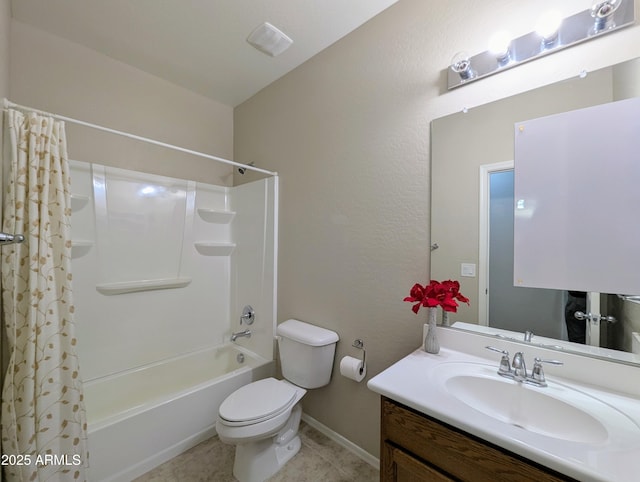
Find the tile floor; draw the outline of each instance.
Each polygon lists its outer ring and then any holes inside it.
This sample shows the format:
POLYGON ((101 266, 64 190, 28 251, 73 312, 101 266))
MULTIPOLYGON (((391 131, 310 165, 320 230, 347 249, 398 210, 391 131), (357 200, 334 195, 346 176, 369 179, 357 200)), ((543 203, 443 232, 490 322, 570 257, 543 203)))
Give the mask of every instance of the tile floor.
MULTIPOLYGON (((300 452, 281 469, 269 482, 373 482, 379 480, 379 471, 307 424, 302 421, 299 432, 302 444, 300 452)), ((217 437, 213 437, 136 479, 135 482, 235 482, 232 472, 235 447, 221 442, 217 437)))

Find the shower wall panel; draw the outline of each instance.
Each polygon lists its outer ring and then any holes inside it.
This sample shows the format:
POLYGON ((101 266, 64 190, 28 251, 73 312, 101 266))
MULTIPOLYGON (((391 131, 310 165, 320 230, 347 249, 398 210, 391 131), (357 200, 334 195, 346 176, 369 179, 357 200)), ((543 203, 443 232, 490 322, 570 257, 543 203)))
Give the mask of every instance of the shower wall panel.
POLYGON ((269 180, 257 181, 237 193, 231 188, 118 170, 120 177, 136 180, 135 185, 127 181, 106 196, 117 196, 104 207, 100 200, 104 167, 83 162, 72 161, 72 220, 73 254, 72 264, 75 313, 83 378, 89 380, 157 362, 179 355, 228 342, 231 330, 236 328, 243 302, 253 302, 261 320, 260 327, 271 326, 260 335, 248 340, 261 355, 271 357, 273 340, 275 283, 273 273, 274 229, 265 225, 273 222, 273 195, 269 201, 269 180), (132 191, 166 189, 177 199, 154 211, 152 205, 126 199, 132 191), (150 222, 154 227, 141 236, 135 236, 136 229, 150 222), (246 232, 247 238, 240 241, 232 238, 246 232), (249 233, 244 225, 260 227, 249 233), (244 293, 261 293, 257 298, 244 293), (244 294, 236 297, 235 290, 244 294))
POLYGON ((132 291, 139 287, 143 289, 159 285, 162 280, 167 285, 172 280, 183 280, 187 284, 189 279, 183 275, 190 269, 183 261, 184 248, 190 239, 195 188, 195 182, 93 164, 92 168, 96 226, 96 247, 100 263, 99 268, 100 284, 98 289, 109 294, 118 289, 132 291))
POLYGON ((276 235, 275 202, 277 186, 277 178, 268 178, 264 180, 241 185, 232 189, 229 196, 232 209, 236 212, 236 218, 231 226, 232 236, 236 243, 235 254, 232 258, 232 304, 234 315, 232 319, 232 331, 245 329, 239 322, 243 307, 247 304, 251 305, 256 313, 256 320, 251 326, 252 338, 243 343, 256 353, 268 359, 274 357, 274 337, 277 314, 274 293, 276 270, 276 235))

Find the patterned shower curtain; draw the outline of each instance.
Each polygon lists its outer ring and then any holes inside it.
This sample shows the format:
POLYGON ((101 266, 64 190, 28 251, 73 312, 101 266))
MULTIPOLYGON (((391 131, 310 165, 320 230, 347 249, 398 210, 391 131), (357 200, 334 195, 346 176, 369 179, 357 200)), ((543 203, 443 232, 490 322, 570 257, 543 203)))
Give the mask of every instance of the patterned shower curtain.
POLYGON ((7 110, 11 163, 5 196, 3 232, 24 234, 25 242, 1 247, 2 305, 9 352, 9 363, 2 392, 1 426, 4 473, 8 481, 71 481, 87 479, 85 472, 88 462, 86 421, 74 330, 71 274, 70 201, 70 174, 67 157, 64 123, 32 113, 26 114, 13 110, 7 110))

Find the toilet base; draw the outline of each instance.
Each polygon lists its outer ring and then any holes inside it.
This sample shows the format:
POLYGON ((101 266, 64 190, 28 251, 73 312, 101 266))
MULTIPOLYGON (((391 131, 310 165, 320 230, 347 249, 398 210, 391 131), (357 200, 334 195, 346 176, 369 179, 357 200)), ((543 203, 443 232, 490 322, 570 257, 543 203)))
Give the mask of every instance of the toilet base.
POLYGON ((297 434, 302 410, 299 404, 293 408, 290 418, 277 435, 269 438, 248 443, 241 443, 236 446, 233 474, 240 482, 262 482, 277 473, 291 458, 297 454, 301 447, 301 441, 297 434))

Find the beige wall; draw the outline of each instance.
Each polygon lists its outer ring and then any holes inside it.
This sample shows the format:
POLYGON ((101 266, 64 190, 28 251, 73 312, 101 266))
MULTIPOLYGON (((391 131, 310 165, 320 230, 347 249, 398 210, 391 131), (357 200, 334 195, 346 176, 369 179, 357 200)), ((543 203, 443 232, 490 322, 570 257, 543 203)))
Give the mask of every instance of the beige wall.
MULTIPOLYGON (((10 0, 0 0, 0 98, 9 96, 9 79, 10 35, 10 0)), ((1 348, 4 343, 0 342, 0 383, 3 379, 4 369, 8 360, 1 348)), ((4 152, 3 142, 4 140, 4 115, 0 115, 0 158, 1 160, 4 152)), ((3 186, 3 179, 2 168, 0 165, 0 186, 3 186)), ((2 196, 0 196, 0 211, 3 209, 2 196)), ((1 333, 0 339, 4 339, 4 328, 1 333)))
MULTIPOLYGON (((4 98, 9 97, 9 82, 10 48, 10 29, 11 21, 10 0, 0 0, 0 98, 4 98)), ((4 114, 0 118, 0 126, 2 134, 0 136, 0 157, 3 153, 4 129, 4 114)), ((2 169, 0 169, 0 185, 2 185, 2 169)), ((0 198, 0 209, 3 203, 0 198)))
POLYGON ((0 0, 0 97, 7 97, 9 94, 9 60, 10 38, 10 21, 11 17, 10 12, 10 0, 0 0))
POLYGON ((613 68, 613 77, 614 81, 613 88, 613 96, 615 100, 640 96, 640 57, 631 61, 619 65, 613 68))
MULTIPOLYGON (((354 339, 363 338, 367 349, 368 379, 419 346, 425 313, 415 316, 402 300, 414 283, 428 281, 430 232, 429 125, 433 119, 576 75, 581 69, 593 70, 640 55, 640 25, 597 39, 446 93, 443 71, 456 51, 467 50, 473 54, 485 49, 490 33, 507 24, 515 36, 532 30, 531 20, 546 7, 558 6, 555 1, 523 2, 508 0, 439 2, 419 0, 402 0, 392 7, 235 109, 234 122, 236 159, 243 163, 254 159, 260 166, 278 171, 281 177, 279 321, 294 317, 338 331, 341 338, 337 348, 335 370, 342 356, 358 354, 351 346, 354 339)), ((304 411, 372 454, 379 455, 379 397, 365 387, 335 374, 329 386, 307 393, 303 403, 304 411)), ((559 5, 567 15, 589 7, 590 2, 571 0, 559 5)), ((456 222, 456 212, 449 212, 452 222, 456 222)))
MULTIPOLYGON (((10 9, 10 0, 0 0, 0 98, 4 98, 9 97, 9 81, 10 37, 11 12, 10 9)), ((0 157, 3 153, 4 129, 4 114, 0 118, 0 128, 2 128, 0 139, 0 157)), ((2 169, 0 169, 0 186, 1 184, 2 169)), ((3 203, 0 198, 0 209, 3 203)))
MULTIPOLYGON (((16 103, 124 131, 228 159, 233 158, 233 112, 232 108, 191 92, 86 48, 13 20, 11 24, 11 68, 10 72, 11 100, 16 103)), ((67 131, 70 158, 74 159, 216 184, 232 185, 232 168, 214 161, 176 152, 67 123, 67 131)))

